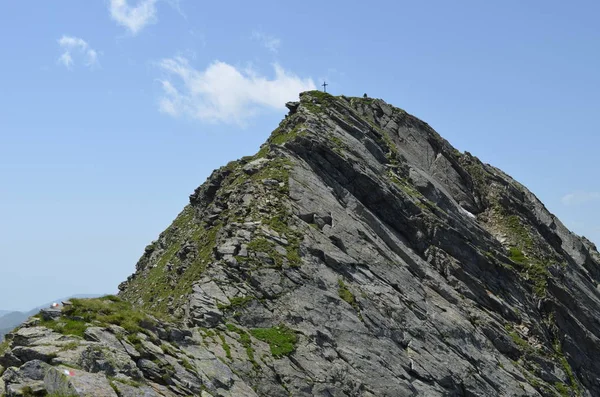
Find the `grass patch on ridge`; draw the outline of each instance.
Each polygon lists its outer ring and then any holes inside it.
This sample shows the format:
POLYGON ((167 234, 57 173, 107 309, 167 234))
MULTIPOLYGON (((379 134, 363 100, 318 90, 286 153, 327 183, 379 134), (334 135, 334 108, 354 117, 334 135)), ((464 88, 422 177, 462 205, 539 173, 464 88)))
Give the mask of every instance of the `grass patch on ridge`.
POLYGON ((288 355, 294 352, 297 341, 297 337, 296 333, 285 325, 281 325, 270 328, 259 328, 251 329, 250 332, 254 337, 269 344, 271 352, 274 357, 280 357, 288 355))

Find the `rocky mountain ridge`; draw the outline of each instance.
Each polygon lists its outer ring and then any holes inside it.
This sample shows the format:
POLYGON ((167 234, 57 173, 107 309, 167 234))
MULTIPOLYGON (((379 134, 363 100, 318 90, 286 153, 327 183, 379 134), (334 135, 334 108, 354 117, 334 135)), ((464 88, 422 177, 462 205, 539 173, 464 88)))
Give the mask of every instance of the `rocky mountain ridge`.
POLYGON ((190 197, 190 202, 165 232, 145 249, 134 274, 120 286, 120 296, 78 301, 60 311, 43 313, 9 335, 0 357, 3 372, 0 390, 10 396, 26 393, 113 396, 435 396, 600 396, 599 252, 592 243, 571 233, 531 192, 503 172, 453 148, 426 123, 378 99, 339 97, 314 91, 302 93, 299 102, 287 103, 290 112, 258 153, 219 168, 190 197))
MULTIPOLYGON (((46 308, 51 306, 51 303, 47 303, 43 305, 40 305, 33 309, 28 311, 18 311, 0 310, 0 342, 2 342, 5 334, 9 332, 32 316, 37 314, 42 308, 46 308)), ((65 298, 57 299, 52 302, 59 302, 73 298, 91 298, 101 296, 97 294, 80 294, 65 298)))

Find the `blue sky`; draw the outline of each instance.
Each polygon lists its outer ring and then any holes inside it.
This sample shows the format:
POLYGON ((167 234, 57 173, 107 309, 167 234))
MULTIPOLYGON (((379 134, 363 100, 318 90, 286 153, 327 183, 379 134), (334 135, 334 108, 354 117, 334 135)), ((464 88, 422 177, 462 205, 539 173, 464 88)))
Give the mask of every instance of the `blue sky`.
POLYGON ((117 285, 131 273, 144 247, 166 227, 187 202, 188 195, 216 168, 244 155, 253 154, 286 112, 283 103, 326 79, 333 94, 377 96, 425 120, 454 145, 505 171, 530 188, 569 228, 600 244, 600 186, 597 153, 600 142, 600 23, 600 2, 516 1, 394 1, 212 2, 185 0, 63 0, 59 2, 3 2, 0 29, 0 241, 0 309, 25 309, 68 294, 116 292, 117 285))

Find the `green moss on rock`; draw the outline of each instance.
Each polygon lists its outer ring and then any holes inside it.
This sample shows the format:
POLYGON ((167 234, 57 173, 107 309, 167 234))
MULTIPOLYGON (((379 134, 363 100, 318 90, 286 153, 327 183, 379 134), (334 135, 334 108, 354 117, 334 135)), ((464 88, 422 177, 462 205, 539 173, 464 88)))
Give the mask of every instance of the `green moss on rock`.
POLYGON ((342 300, 343 300, 350 304, 354 308, 358 310, 358 304, 355 297, 352 293, 348 288, 342 279, 338 279, 338 294, 342 300))
POLYGON ((272 144, 281 145, 287 142, 295 139, 303 133, 301 131, 302 127, 301 125, 297 125, 290 130, 283 127, 280 127, 273 131, 268 141, 268 142, 272 144))
POLYGON ((274 357, 280 357, 288 355, 294 352, 297 341, 297 337, 296 333, 285 325, 281 325, 270 328, 259 328, 251 329, 250 332, 254 337, 269 344, 271 352, 274 357))

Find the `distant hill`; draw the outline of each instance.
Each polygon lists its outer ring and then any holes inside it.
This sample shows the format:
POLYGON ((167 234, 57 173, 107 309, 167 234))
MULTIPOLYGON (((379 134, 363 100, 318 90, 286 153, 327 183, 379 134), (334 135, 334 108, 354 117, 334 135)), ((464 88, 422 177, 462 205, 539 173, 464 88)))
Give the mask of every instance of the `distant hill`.
MULTIPOLYGON (((36 307, 29 311, 24 312, 16 311, 8 311, 4 310, 0 311, 0 341, 3 340, 5 334, 11 331, 30 317, 38 313, 43 308, 49 307, 53 303, 51 302, 44 304, 36 307)), ((92 294, 80 294, 65 298, 58 299, 52 302, 58 302, 74 298, 94 298, 102 295, 92 294)))
POLYGON ((0 317, 0 329, 14 327, 22 322, 35 313, 38 309, 37 308, 27 312, 11 312, 0 317))

